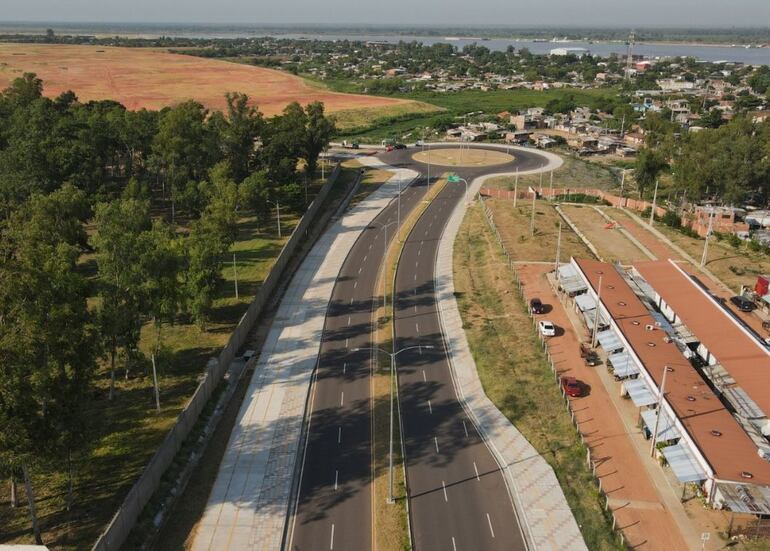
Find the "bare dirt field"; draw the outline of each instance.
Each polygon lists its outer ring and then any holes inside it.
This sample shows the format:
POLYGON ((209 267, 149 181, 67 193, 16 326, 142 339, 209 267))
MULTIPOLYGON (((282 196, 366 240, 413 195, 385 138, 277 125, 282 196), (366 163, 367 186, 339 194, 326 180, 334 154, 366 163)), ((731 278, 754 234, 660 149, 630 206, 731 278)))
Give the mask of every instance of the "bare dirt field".
POLYGON ((608 226, 608 221, 604 218, 591 206, 562 206, 563 211, 577 226, 597 249, 599 253, 606 261, 619 262, 623 264, 627 264, 637 261, 649 260, 642 250, 638 247, 618 229, 614 229, 608 226))
POLYGON ((289 103, 296 101, 304 104, 314 101, 323 101, 329 112, 377 108, 387 109, 417 103, 396 99, 331 92, 312 85, 300 78, 277 70, 169 53, 155 49, 99 47, 91 46, 24 44, 0 44, 0 90, 25 72, 35 72, 44 82, 46 96, 54 97, 67 90, 75 91, 81 101, 113 99, 120 102, 130 109, 158 109, 190 99, 195 99, 211 109, 223 109, 225 105, 224 93, 231 91, 246 93, 265 115, 277 114, 289 103))
POLYGON ((461 149, 454 148, 450 149, 430 149, 414 154, 413 159, 420 162, 444 166, 473 167, 490 166, 508 163, 514 160, 513 156, 502 152, 483 149, 461 149))

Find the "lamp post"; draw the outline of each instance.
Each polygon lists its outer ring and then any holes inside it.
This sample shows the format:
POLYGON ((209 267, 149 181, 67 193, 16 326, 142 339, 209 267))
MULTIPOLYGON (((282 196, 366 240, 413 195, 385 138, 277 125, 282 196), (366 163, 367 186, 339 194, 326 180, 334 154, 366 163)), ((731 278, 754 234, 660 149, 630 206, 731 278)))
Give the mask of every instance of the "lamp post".
POLYGON ((659 181, 656 180, 656 182, 653 199, 652 205, 649 222, 649 225, 652 226, 654 222, 654 220, 656 205, 658 189, 659 181))
POLYGON ((275 201, 267 200, 267 203, 272 204, 276 206, 277 218, 277 223, 278 239, 282 238, 281 228, 280 215, 280 205, 278 201, 275 201))
MULTIPOLYGON (((397 222, 393 221, 388 223, 372 222, 372 225, 380 227, 384 232, 383 260, 380 267, 381 272, 384 272, 384 268, 386 264, 386 260, 388 245, 387 230, 388 226, 397 225, 397 222)), ((387 307, 387 287, 385 287, 383 291, 383 307, 387 307)), ((385 282, 382 283, 385 285, 385 282)))
POLYGON ((598 284, 598 288, 596 306, 596 312, 594 322, 593 334, 592 339, 592 348, 595 348, 597 339, 598 331, 600 316, 601 298, 602 280, 602 276, 600 276, 598 284))
POLYGON ((655 448, 660 419, 662 412, 663 402, 665 390, 666 374, 673 369, 666 365, 664 367, 658 403, 658 412, 651 440, 651 444, 650 453, 651 457, 654 457, 655 448))
POLYGON ((387 503, 394 504, 393 483, 393 452, 394 430, 394 395, 393 388, 395 372, 395 358, 400 354, 409 350, 418 349, 432 349, 436 347, 429 345, 416 345, 403 348, 395 352, 390 352, 379 347, 364 347, 351 349, 355 352, 366 350, 378 352, 389 356, 390 360, 390 414, 389 459, 389 493, 387 503))

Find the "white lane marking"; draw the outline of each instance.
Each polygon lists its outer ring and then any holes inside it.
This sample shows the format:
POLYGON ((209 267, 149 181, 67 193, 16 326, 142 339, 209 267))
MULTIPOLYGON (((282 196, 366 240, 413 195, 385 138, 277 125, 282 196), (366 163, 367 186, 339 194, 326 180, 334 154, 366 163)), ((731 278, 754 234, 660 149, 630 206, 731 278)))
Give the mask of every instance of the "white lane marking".
POLYGON ((466 437, 470 437, 469 436, 466 423, 464 419, 463 421, 463 425, 466 437))
POLYGON ((348 347, 349 338, 346 338, 345 343, 345 348, 349 348, 348 347))
POLYGON ((336 491, 338 488, 338 470, 335 470, 335 475, 334 490, 336 491))
POLYGON ((361 266, 358 270, 358 274, 360 274, 362 270, 362 268, 361 266))
POLYGON ((432 408, 431 401, 429 400, 427 401, 428 405, 430 414, 432 414, 432 408))
POLYGON ((423 378, 424 382, 427 382, 425 370, 422 370, 423 378))
POLYGON ((414 312, 416 315, 417 311, 417 305, 414 305, 414 312))
POLYGON ((354 284, 354 289, 357 287, 358 281, 355 281, 354 284))
POLYGON ((342 443, 341 442, 341 427, 338 427, 338 444, 342 443))
POLYGON ((331 529, 331 533, 330 550, 333 550, 334 546, 334 532, 335 526, 336 525, 332 524, 331 529))
POLYGON ((350 300, 350 304, 352 305, 354 301, 354 298, 351 298, 350 300))
POLYGON ((491 519, 489 513, 486 514, 490 530, 493 540, 495 538, 495 534, 492 526, 491 519))
POLYGON ((434 442, 437 454, 440 453, 439 450, 438 442, 437 441, 437 437, 434 436, 434 442))
POLYGON ((426 236, 428 235, 428 231, 427 229, 424 233, 425 237, 426 236))
POLYGON ((419 325, 418 323, 414 324, 416 325, 416 331, 417 333, 421 332, 419 330, 419 325))
POLYGON ((442 485, 445 501, 446 502, 448 502, 448 498, 446 490, 445 482, 442 479, 442 485))
POLYGON ((368 255, 365 255, 365 256, 363 259, 364 264, 367 260, 368 256, 368 255))
POLYGON ((421 254, 421 249, 419 249, 418 252, 418 258, 421 254))
POLYGON ((480 481, 479 473, 476 464, 474 460, 473 464, 475 472, 476 478, 480 481))
POLYGON ((414 291, 414 295, 418 294, 417 293, 417 289, 415 287, 414 291))
POLYGON ((340 406, 342 407, 344 403, 344 391, 341 392, 341 397, 340 406))
POLYGON ((371 250, 372 246, 372 244, 370 244, 368 248, 368 250, 371 250))
POLYGON ((414 279, 416 282, 417 276, 417 274, 414 274, 414 279))
POLYGON ((456 538, 452 537, 452 541, 453 551, 457 551, 457 548, 455 543, 455 539, 456 538))
POLYGON ((351 324, 351 316, 349 316, 348 319, 348 324, 346 325, 350 326, 351 324))
POLYGON ((415 262, 415 269, 419 269, 418 268, 419 263, 417 262, 415 262))
POLYGON ((346 362, 344 362, 343 365, 343 374, 345 374, 346 370, 346 362))

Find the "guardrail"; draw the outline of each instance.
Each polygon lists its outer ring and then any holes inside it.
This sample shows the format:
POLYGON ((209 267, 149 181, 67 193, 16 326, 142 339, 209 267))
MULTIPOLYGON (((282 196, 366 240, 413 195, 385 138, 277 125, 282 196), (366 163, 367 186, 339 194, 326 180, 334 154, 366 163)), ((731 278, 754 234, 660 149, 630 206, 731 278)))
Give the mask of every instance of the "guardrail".
POLYGON ((341 169, 338 163, 292 233, 245 313, 239 321, 227 344, 217 357, 209 361, 203 376, 193 395, 136 482, 129 491, 120 507, 93 546, 91 551, 117 551, 127 539, 144 507, 158 488, 162 477, 172 462, 215 389, 221 381, 237 353, 243 346, 265 308, 270 304, 285 278, 285 272, 290 260, 300 245, 308 236, 325 200, 338 177, 341 169))

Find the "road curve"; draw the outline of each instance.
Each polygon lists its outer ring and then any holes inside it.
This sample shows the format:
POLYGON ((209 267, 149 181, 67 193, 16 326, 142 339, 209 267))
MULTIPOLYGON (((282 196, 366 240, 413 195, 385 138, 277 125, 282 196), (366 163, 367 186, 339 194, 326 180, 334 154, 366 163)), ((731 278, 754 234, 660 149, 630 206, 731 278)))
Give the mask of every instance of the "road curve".
MULTIPOLYGON (((456 206, 465 196, 465 183, 448 185, 424 212, 406 240, 396 274, 395 347, 399 349, 417 344, 434 346, 431 350, 404 352, 398 363, 398 379, 403 424, 412 537, 415 550, 526 550, 525 540, 504 478, 495 459, 466 413, 455 391, 436 305, 435 270, 438 247, 445 225, 456 206)), ((515 150, 513 163, 482 168, 458 168, 454 171, 470 182, 475 177, 493 172, 534 171, 548 166, 550 160, 537 153, 515 150)), ((426 167, 403 152, 380 157, 390 164, 424 172, 426 167)), ((434 172, 444 169, 433 167, 434 172)))

